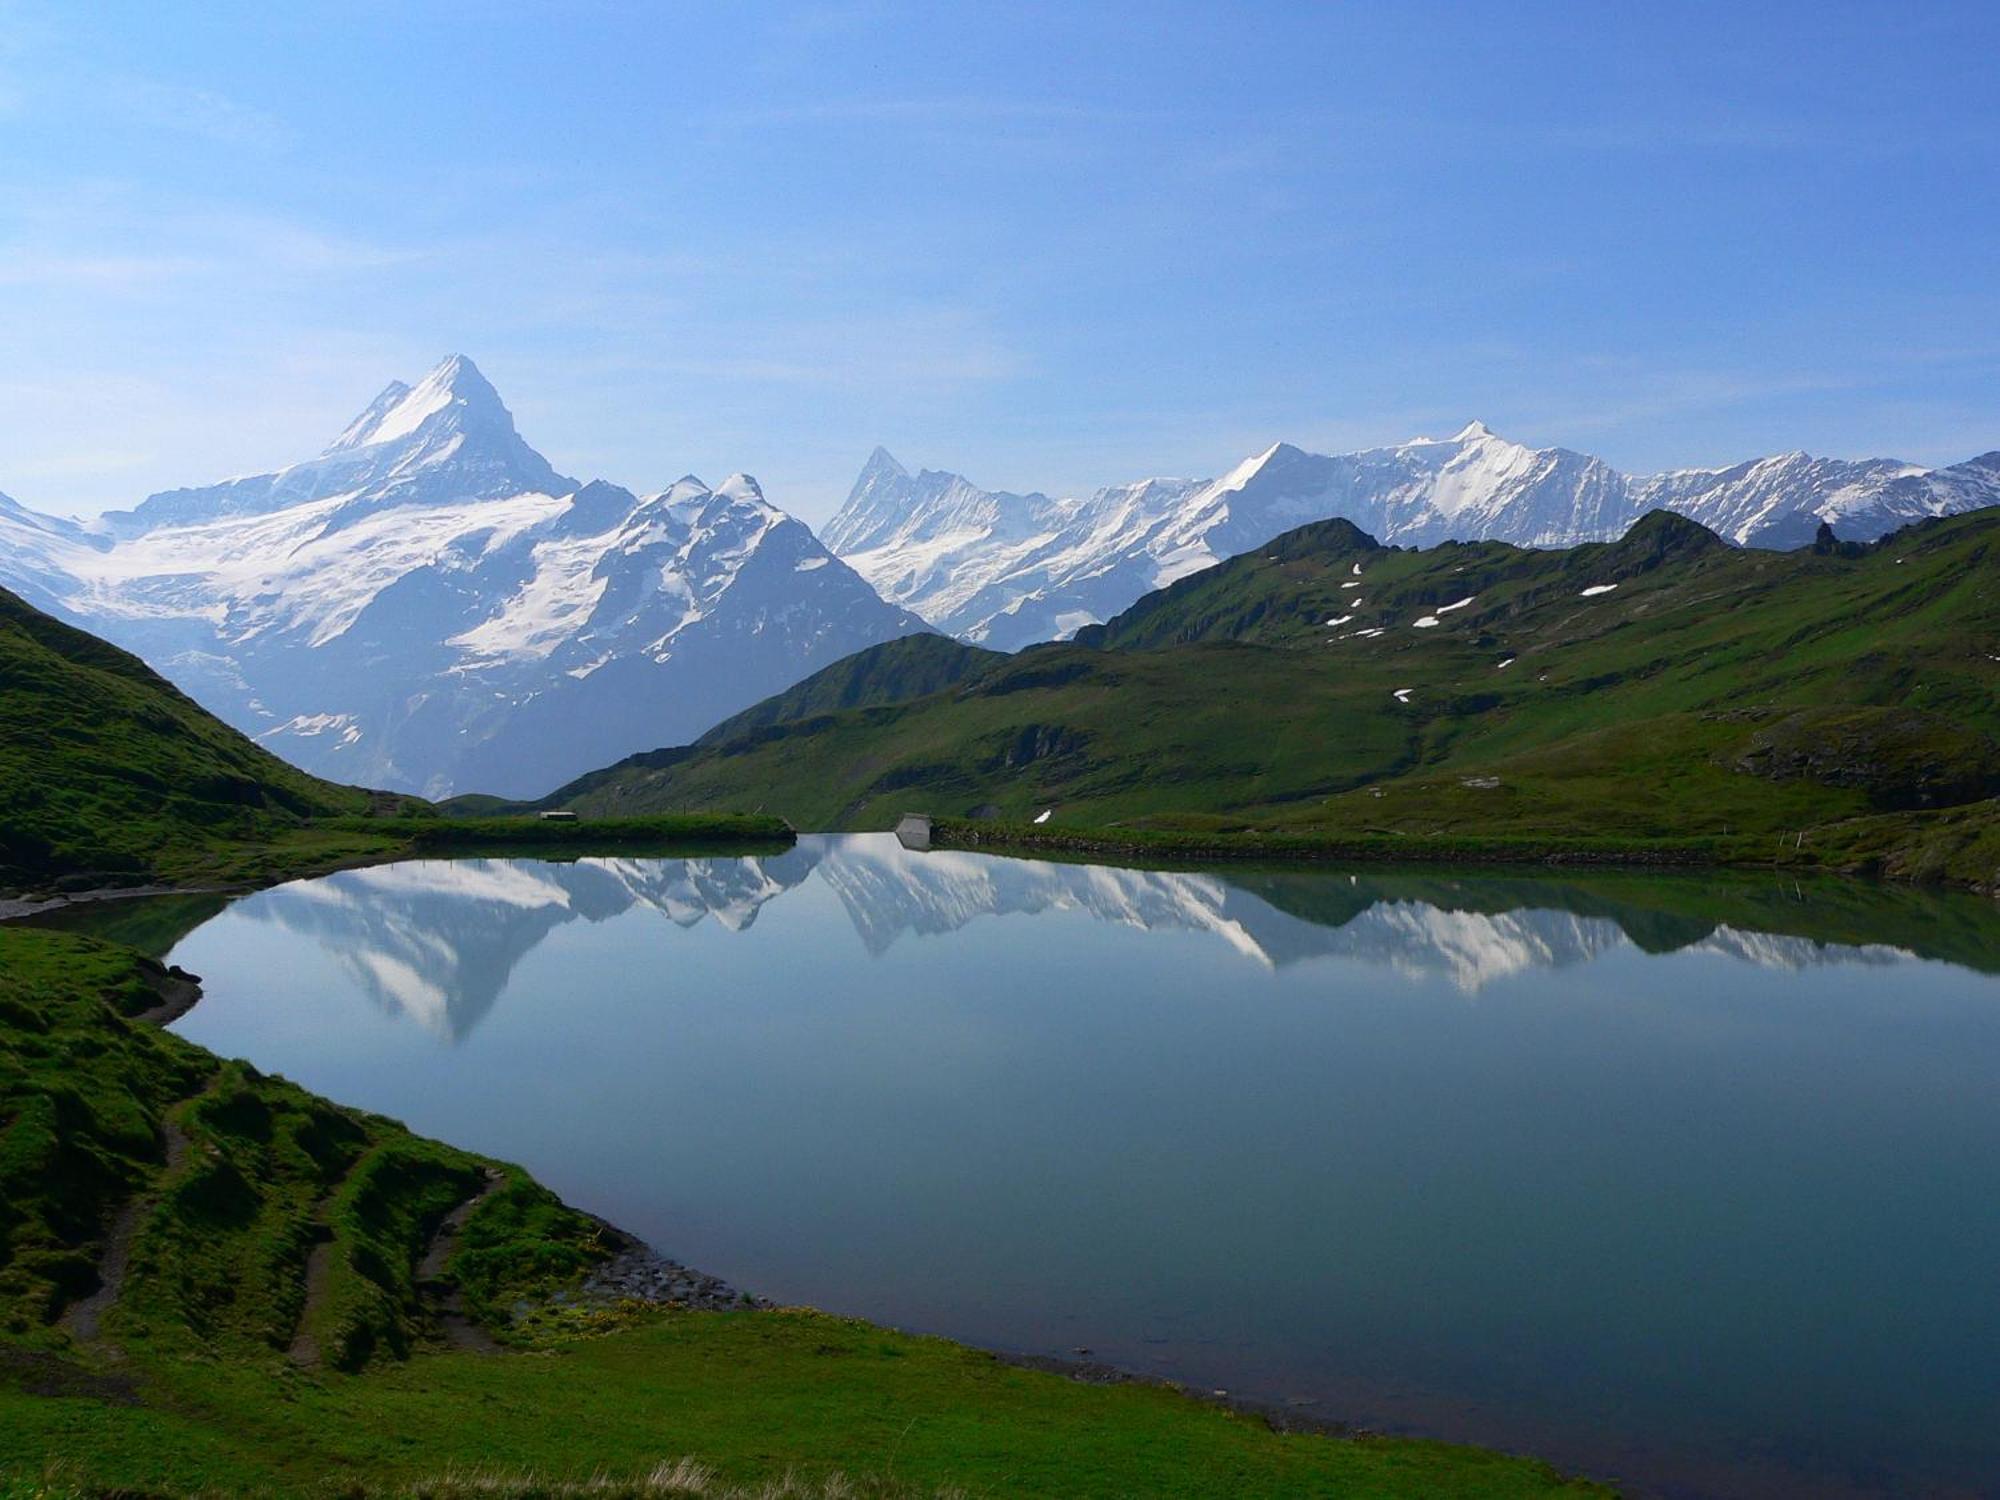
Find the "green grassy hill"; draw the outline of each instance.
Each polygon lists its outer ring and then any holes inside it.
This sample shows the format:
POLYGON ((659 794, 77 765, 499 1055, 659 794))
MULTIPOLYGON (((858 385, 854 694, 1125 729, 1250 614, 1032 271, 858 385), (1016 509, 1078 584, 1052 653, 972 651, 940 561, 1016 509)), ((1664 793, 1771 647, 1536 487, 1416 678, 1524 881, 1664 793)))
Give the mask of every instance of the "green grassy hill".
POLYGON ((333 785, 294 768, 206 712, 132 655, 49 617, 0 589, 0 886, 0 890, 66 891, 156 883, 250 883, 438 849, 562 849, 785 841, 791 834, 780 820, 723 814, 547 825, 515 818, 440 818, 422 799, 333 785))
POLYGON ((0 590, 0 782, 8 789, 0 808, 0 886, 64 877, 127 882, 190 862, 232 843, 265 840, 315 817, 364 814, 372 805, 369 793, 324 782, 295 769, 208 714, 133 656, 37 611, 0 590))
MULTIPOLYGON (((1772 859, 1782 834, 1794 859, 1813 851, 1851 863, 1985 879, 2000 865, 1991 802, 2000 784, 2000 513, 1988 511, 1919 525, 1873 546, 1776 553, 1731 548, 1692 521, 1654 512, 1618 542, 1544 552, 1491 543, 1384 549, 1344 521, 1318 523, 1152 595, 1080 639, 974 667, 937 692, 851 707, 760 705, 744 730, 599 774, 553 799, 597 813, 758 805, 808 827, 886 827, 906 808, 1020 823, 1053 808, 1041 838, 1112 824, 1208 834, 1287 831, 1358 844, 1386 839, 1461 851, 1482 840, 1588 846, 1676 844, 1692 856, 1772 859)), ((866 653, 842 666, 865 680, 866 653)))
POLYGON ((1006 654, 970 646, 943 635, 921 634, 900 638, 857 653, 818 671, 784 692, 763 701, 713 727, 696 742, 699 746, 727 743, 762 728, 863 708, 901 702, 943 691, 1006 661, 1006 654))
POLYGON ((308 1335, 328 1364, 345 1370, 408 1353, 426 1320, 414 1267, 449 1210, 477 1196, 480 1208, 460 1237, 460 1279, 487 1322, 505 1323, 504 1307, 609 1255, 596 1223, 564 1209, 518 1170, 415 1137, 392 1121, 337 1106, 238 1062, 224 1062, 162 1030, 152 1019, 184 1001, 187 980, 118 946, 65 935, 0 928, 0 1218, 0 1329, 22 1349, 145 1348, 186 1357, 262 1359, 308 1335), (327 1249, 324 1275, 307 1276, 318 1247, 327 1249))
MULTIPOLYGON (((617 803, 592 797, 599 788, 616 786, 637 776, 674 767, 698 756, 704 748, 760 738, 767 731, 780 738, 825 724, 844 711, 900 703, 944 691, 1010 659, 1005 654, 968 646, 940 634, 919 634, 894 640, 853 654, 715 726, 691 746, 643 751, 573 781, 535 802, 515 802, 474 794, 449 799, 440 809, 454 818, 551 808, 586 808, 594 812, 617 803)), ((746 806, 761 807, 764 800, 754 787, 745 787, 746 806)))

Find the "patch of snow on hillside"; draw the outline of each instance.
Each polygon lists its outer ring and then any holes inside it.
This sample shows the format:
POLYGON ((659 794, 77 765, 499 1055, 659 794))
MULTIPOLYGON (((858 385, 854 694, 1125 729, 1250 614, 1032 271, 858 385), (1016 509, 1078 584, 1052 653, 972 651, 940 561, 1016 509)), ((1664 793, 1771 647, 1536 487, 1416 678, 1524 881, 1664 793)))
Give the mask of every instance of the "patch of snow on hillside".
POLYGON ((1593 585, 1585 588, 1580 592, 1580 597, 1593 597, 1608 593, 1618 588, 1618 583, 1593 585))
POLYGON ((336 730, 342 731, 339 737, 341 743, 351 743, 360 737, 361 730, 354 724, 352 716, 344 713, 321 713, 306 715, 296 715, 276 727, 257 734, 254 738, 261 742, 282 735, 290 735, 302 738, 316 737, 336 730))

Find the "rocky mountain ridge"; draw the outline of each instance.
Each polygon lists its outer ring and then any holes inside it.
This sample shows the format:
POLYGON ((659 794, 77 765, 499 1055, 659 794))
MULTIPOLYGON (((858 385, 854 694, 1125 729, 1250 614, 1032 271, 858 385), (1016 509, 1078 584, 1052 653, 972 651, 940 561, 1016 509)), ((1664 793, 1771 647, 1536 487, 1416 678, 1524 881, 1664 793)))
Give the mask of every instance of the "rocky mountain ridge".
POLYGON ((1848 539, 1869 540, 1912 521, 2000 503, 2000 450, 1935 471, 1893 459, 1837 460, 1791 452, 1725 468, 1626 476, 1590 454, 1513 443, 1474 421, 1451 436, 1329 456, 1280 442, 1213 480, 1151 478, 1074 498, 984 490, 954 472, 906 469, 881 447, 872 454, 840 512, 821 532, 826 543, 889 599, 964 640, 1002 650, 1069 636, 1085 625, 1108 619, 1145 594, 1311 521, 1343 517, 1387 544, 1424 547, 1444 541, 1500 540, 1533 547, 1561 547, 1618 537, 1650 509, 1668 509, 1698 521, 1737 545, 1786 549, 1809 544, 1823 520, 1848 539))

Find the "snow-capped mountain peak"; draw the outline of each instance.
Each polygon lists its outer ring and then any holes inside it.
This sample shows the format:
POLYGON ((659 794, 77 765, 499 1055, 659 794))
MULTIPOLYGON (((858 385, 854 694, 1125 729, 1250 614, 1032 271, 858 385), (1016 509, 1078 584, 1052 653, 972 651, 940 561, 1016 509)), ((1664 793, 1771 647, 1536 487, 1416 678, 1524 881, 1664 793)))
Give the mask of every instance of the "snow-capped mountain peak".
POLYGON ((1212 483, 1215 491, 1241 490, 1266 471, 1282 470, 1297 460, 1306 456, 1303 450, 1289 443, 1280 441, 1243 461, 1221 478, 1212 483))
MULTIPOLYGON (((444 498, 504 498, 526 493, 562 495, 579 488, 577 481, 560 474, 517 434, 512 416, 495 390, 468 358, 454 354, 437 365, 414 387, 392 381, 319 457, 270 473, 230 479, 218 484, 154 494, 130 511, 106 513, 102 525, 114 537, 132 537, 160 527, 257 516, 340 497, 374 509, 386 505, 431 503, 444 498)), ((330 524, 350 524, 356 515, 349 510, 330 524)))
POLYGON ((864 489, 872 482, 878 479, 900 479, 907 480, 910 476, 908 471, 885 447, 878 445, 870 455, 857 481, 856 490, 864 489))
POLYGON ((771 509, 756 479, 747 473, 736 473, 727 477, 713 492, 716 497, 735 503, 748 503, 771 509))
POLYGON ((1448 438, 1421 437, 1390 446, 1326 456, 1279 441, 1212 481, 1148 481, 1066 499, 983 491, 958 475, 925 470, 914 477, 879 448, 825 534, 828 544, 889 598, 964 639, 1006 650, 1065 635, 1127 607, 1143 594, 1311 521, 1342 517, 1387 543, 1424 546, 1447 540, 1497 539, 1530 546, 1563 546, 1618 537, 1651 508, 1675 509, 1741 545, 1807 545, 1823 518, 1847 537, 1865 540, 1926 516, 2000 503, 2000 460, 1991 455, 1935 471, 1891 459, 1828 460, 1793 451, 1728 467, 1631 477, 1580 451, 1519 444, 1474 419, 1448 438))
POLYGON ((271 473, 153 497, 94 533, 0 502, 0 584, 135 651, 222 717, 308 769, 339 780, 438 795, 469 789, 530 796, 634 752, 690 741, 714 723, 851 652, 929 627, 886 603, 741 473, 712 490, 691 475, 645 499, 616 484, 567 480, 521 438, 499 394, 468 358, 451 356, 414 385, 392 382, 319 458, 271 473))
POLYGON ((925 475, 922 486, 884 447, 877 446, 866 462, 838 515, 823 531, 823 539, 837 551, 855 551, 884 542, 896 533, 903 518, 911 511, 913 498, 930 486, 931 475, 925 475))
POLYGON ((502 426, 512 434, 513 422, 495 388, 466 356, 454 354, 439 362, 414 388, 394 380, 325 452, 330 454, 407 439, 438 417, 457 430, 476 425, 502 426))
POLYGON ((1418 435, 1383 449, 1363 451, 1393 451, 1397 450, 1471 443, 1496 438, 1492 429, 1480 419, 1472 419, 1448 437, 1418 435))

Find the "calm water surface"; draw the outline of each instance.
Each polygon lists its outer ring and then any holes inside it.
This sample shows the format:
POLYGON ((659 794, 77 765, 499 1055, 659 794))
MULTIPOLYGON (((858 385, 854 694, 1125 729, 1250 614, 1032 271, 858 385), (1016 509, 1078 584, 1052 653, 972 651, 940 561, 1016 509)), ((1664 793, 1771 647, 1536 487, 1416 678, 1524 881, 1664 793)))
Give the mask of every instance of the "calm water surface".
POLYGON ((567 1198, 754 1292, 1015 1350, 1071 1352, 1360 1424, 1507 1446, 1668 1494, 2000 1494, 2000 922, 1991 903, 1759 881, 1618 877, 1566 881, 1367 873, 1189 875, 903 851, 887 837, 809 839, 776 858, 411 862, 288 885, 239 900, 180 941, 172 958, 206 977, 207 997, 177 1028, 196 1041, 459 1144, 520 1161, 567 1198))

